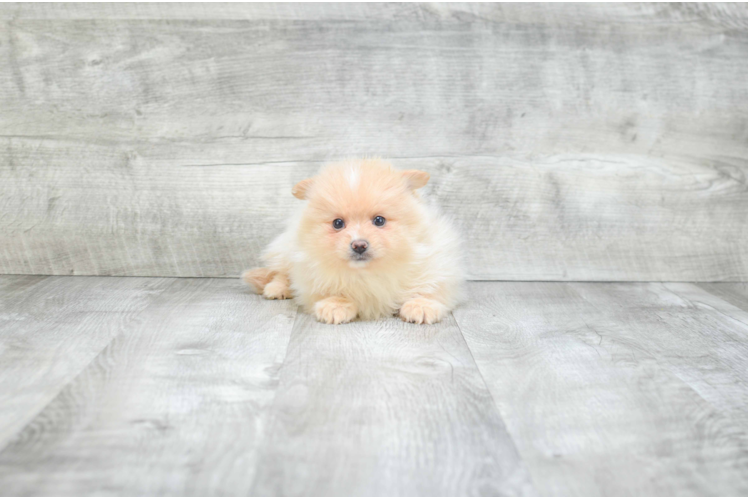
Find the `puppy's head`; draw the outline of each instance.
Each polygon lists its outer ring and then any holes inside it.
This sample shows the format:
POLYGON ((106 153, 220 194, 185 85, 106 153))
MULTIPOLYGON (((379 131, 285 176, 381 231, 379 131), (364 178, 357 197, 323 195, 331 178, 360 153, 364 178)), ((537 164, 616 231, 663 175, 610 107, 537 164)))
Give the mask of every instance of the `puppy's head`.
POLYGON ((418 170, 397 171, 387 162, 380 160, 356 160, 332 164, 326 167, 315 177, 300 182, 292 189, 295 197, 309 201, 300 224, 299 240, 301 249, 315 260, 328 266, 351 268, 370 268, 406 260, 412 254, 411 239, 420 228, 422 214, 415 190, 427 184, 429 174, 418 170))

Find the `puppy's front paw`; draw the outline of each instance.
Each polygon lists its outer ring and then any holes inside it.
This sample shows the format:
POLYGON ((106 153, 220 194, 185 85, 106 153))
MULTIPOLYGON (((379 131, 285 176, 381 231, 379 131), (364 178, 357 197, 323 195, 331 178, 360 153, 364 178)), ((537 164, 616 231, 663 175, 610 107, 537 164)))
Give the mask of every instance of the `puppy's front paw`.
POLYGON ((404 303, 400 310, 399 315, 404 321, 420 324, 424 323, 429 324, 435 323, 441 321, 447 312, 447 308, 442 304, 434 300, 419 297, 408 301, 404 303))
POLYGON ((315 303, 314 312, 317 319, 322 322, 330 324, 337 324, 349 322, 355 318, 357 314, 357 308, 353 303, 346 299, 338 297, 329 297, 315 303))
POLYGON ((252 287, 257 294, 262 294, 266 285, 271 282, 277 273, 266 268, 256 268, 245 271, 242 275, 243 280, 252 287))
POLYGON ((270 299, 291 299, 291 292, 288 286, 285 282, 277 281, 272 281, 265 286, 262 294, 265 298, 270 299))

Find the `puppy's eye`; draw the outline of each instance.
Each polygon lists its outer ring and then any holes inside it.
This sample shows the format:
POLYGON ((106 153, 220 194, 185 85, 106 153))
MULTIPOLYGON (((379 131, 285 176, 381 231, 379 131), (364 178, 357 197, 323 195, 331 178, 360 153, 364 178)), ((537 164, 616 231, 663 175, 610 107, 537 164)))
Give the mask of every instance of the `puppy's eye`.
POLYGON ((344 226, 345 228, 345 222, 341 219, 337 218, 339 219, 335 219, 332 224, 335 229, 342 229, 344 226))
POLYGON ((376 216, 373 220, 373 224, 380 227, 384 225, 386 221, 386 220, 384 217, 380 216, 376 216))

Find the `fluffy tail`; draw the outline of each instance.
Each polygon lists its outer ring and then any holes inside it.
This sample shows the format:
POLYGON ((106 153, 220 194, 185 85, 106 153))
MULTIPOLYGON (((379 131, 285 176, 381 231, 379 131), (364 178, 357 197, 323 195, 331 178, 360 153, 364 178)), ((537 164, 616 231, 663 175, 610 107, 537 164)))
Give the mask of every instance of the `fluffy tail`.
POLYGON ((252 287, 253 287, 257 294, 262 294, 266 285, 271 281, 277 273, 267 268, 256 268, 245 271, 242 275, 242 279, 252 287))

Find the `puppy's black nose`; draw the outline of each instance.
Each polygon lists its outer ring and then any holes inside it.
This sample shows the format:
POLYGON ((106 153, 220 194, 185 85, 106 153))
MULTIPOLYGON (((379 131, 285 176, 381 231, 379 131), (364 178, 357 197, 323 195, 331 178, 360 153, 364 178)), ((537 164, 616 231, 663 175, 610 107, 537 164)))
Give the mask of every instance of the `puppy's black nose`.
POLYGON ((364 240, 356 240, 351 243, 351 247, 353 251, 359 254, 362 254, 367 250, 368 246, 368 241, 364 240))

